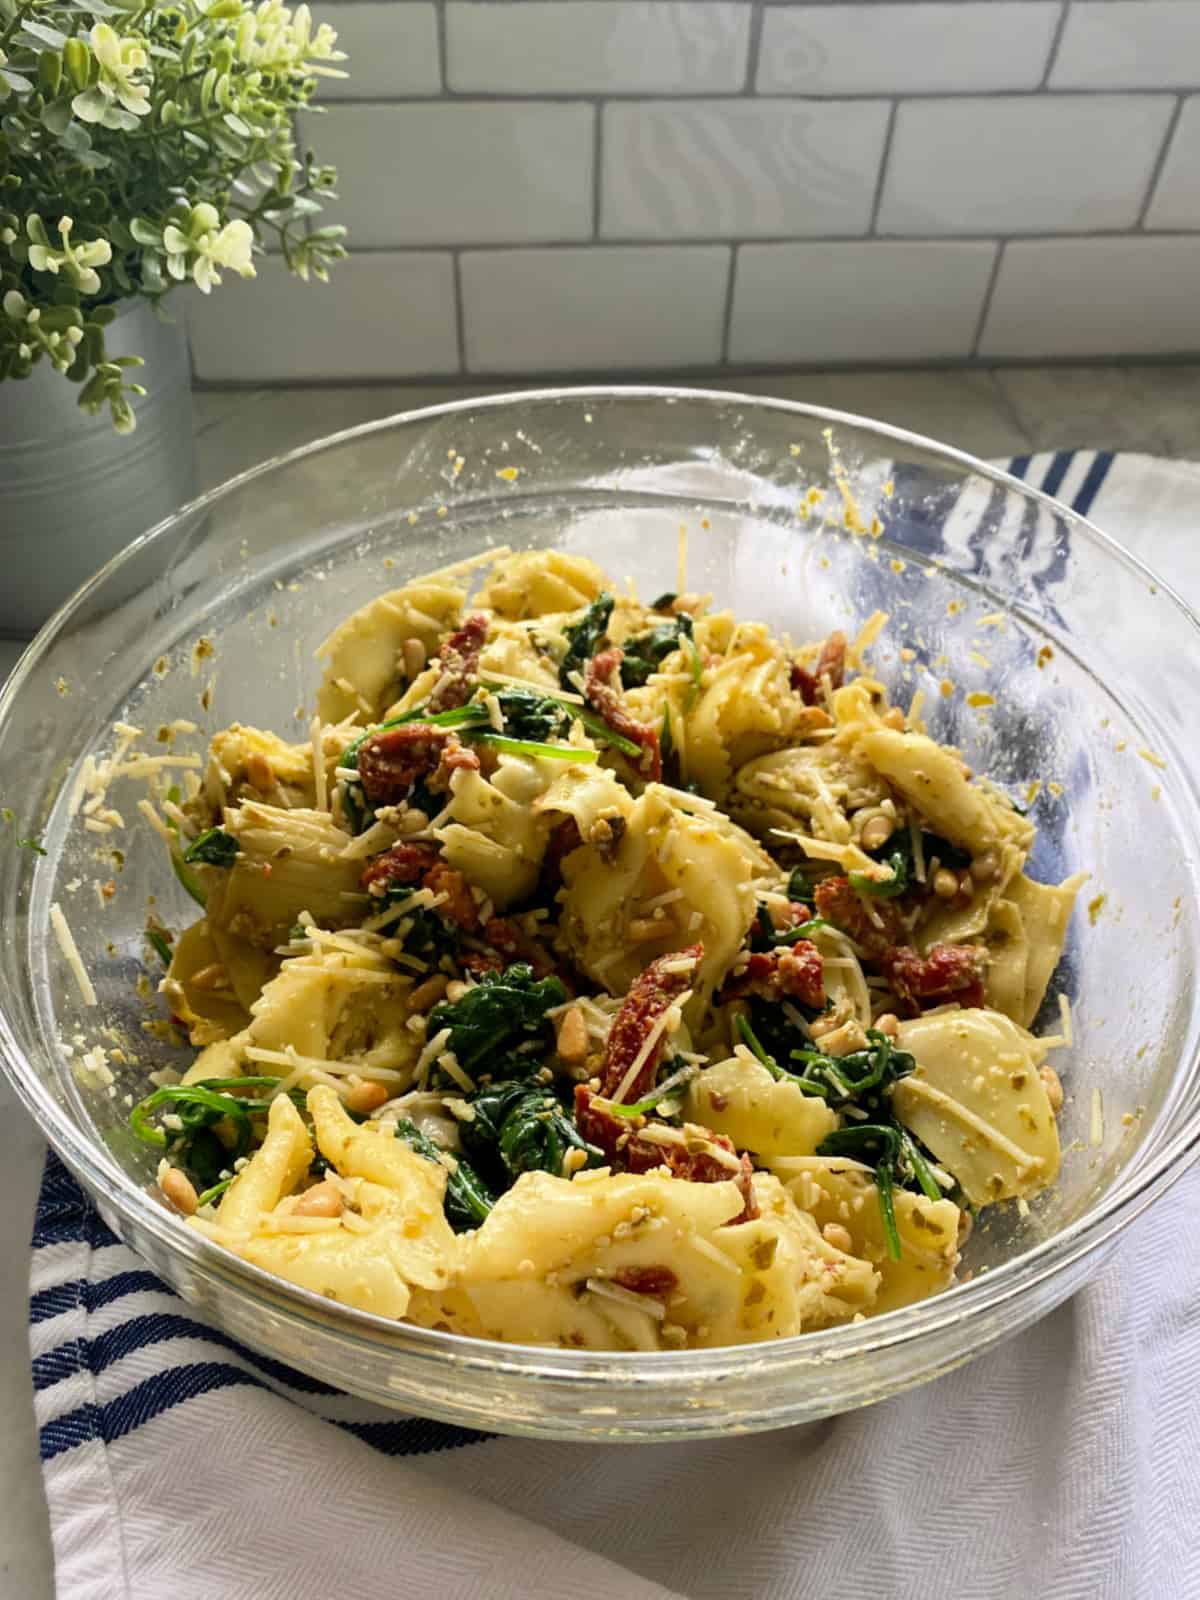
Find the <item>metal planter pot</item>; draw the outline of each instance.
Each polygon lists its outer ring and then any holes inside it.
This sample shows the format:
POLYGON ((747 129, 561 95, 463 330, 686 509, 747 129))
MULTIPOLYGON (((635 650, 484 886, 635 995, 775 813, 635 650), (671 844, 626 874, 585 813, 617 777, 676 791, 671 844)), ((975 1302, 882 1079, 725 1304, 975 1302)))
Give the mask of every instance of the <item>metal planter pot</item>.
POLYGON ((147 389, 146 397, 133 401, 138 425, 131 435, 117 435, 106 412, 92 418, 77 407, 79 389, 42 362, 27 380, 0 382, 0 637, 29 638, 65 598, 128 543, 192 496, 195 490, 189 353, 183 323, 163 323, 146 302, 131 302, 107 330, 109 353, 143 355, 146 364, 135 376, 147 389))

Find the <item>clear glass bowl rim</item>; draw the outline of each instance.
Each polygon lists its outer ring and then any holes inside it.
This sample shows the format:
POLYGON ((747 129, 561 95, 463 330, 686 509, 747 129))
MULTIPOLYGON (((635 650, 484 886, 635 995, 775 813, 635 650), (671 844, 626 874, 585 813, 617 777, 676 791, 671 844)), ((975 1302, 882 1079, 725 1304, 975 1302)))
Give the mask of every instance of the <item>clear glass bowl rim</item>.
MULTIPOLYGON (((856 1323, 761 1344, 675 1352, 578 1352, 500 1343, 430 1330, 341 1306, 244 1262, 180 1222, 122 1171, 104 1148, 67 1120, 18 1043, 0 998, 0 1067, 52 1148, 101 1203, 148 1235, 182 1267, 294 1321, 335 1333, 375 1355, 415 1356, 427 1364, 546 1380, 689 1386, 743 1373, 749 1364, 782 1375, 793 1367, 813 1368, 912 1343, 945 1328, 972 1322, 1051 1279, 1111 1240, 1200 1158, 1200 1105, 1158 1138, 1144 1161, 1136 1156, 1091 1209, 1044 1242, 999 1267, 916 1304, 856 1323)), ((356 425, 272 457, 204 493, 134 540, 61 606, 27 648, 0 693, 0 729, 14 713, 22 687, 78 610, 154 540, 257 479, 355 440, 453 415, 555 401, 651 400, 702 402, 792 413, 914 448, 1044 506, 1174 604, 1200 641, 1200 617, 1176 591, 1118 541, 1053 497, 970 454, 902 428, 841 410, 735 391, 647 385, 588 385, 522 390, 429 406, 356 425)))

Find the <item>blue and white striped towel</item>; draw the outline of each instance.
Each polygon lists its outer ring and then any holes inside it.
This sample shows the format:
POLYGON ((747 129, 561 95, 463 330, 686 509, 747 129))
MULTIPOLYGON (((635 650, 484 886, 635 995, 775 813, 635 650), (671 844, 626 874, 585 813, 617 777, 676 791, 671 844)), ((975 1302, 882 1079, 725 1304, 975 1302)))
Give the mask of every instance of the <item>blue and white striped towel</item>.
MULTIPOLYGON (((868 1411, 754 1438, 640 1449, 512 1440, 383 1412, 245 1349, 208 1325, 116 1241, 54 1156, 48 1159, 34 1237, 30 1334, 42 1459, 61 1600, 303 1600, 335 1594, 373 1600, 395 1595, 649 1597, 954 1597, 973 1600, 1032 1593, 1073 1600, 1183 1600, 1200 1593, 1200 1173, 1192 1172, 1127 1237, 1089 1288, 1029 1332, 962 1371, 868 1411)), ((1200 466, 1085 451, 1018 459, 1012 470, 1071 501, 1140 552, 1187 597, 1200 601, 1200 542, 1194 537, 1200 466)))

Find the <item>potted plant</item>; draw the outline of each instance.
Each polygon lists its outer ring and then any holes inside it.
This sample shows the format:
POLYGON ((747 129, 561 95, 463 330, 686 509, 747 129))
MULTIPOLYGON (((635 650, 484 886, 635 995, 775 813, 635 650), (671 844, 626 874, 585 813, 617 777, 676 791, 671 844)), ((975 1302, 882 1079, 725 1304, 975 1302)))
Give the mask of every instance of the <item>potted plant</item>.
POLYGON ((337 176, 296 149, 293 115, 310 101, 320 75, 340 75, 334 30, 313 24, 307 7, 240 0, 0 0, 0 562, 0 635, 30 633, 56 603, 117 550, 192 493, 189 369, 184 333, 160 308, 166 295, 186 282, 207 295, 227 272, 253 277, 255 256, 270 247, 298 276, 325 279, 329 262, 343 254, 342 228, 312 225, 337 176))

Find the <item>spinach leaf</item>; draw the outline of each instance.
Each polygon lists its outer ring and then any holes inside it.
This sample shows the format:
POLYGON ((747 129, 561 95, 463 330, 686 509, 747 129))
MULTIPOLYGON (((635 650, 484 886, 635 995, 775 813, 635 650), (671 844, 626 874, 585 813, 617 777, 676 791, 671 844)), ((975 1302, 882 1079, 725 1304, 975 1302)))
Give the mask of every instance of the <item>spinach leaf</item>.
MULTIPOLYGON (((857 892, 872 898, 894 899, 914 886, 916 877, 911 831, 905 828, 896 833, 883 846, 869 854, 890 867, 893 875, 889 880, 877 881, 862 873, 849 873, 849 885, 857 892)), ((921 829, 922 854, 928 864, 936 858, 940 865, 958 871, 970 867, 971 854, 937 834, 921 829)))
POLYGON ((658 625, 649 632, 631 639, 623 646, 624 656, 620 669, 622 685, 626 688, 643 686, 668 655, 680 648, 683 642, 692 640, 694 624, 690 615, 683 613, 668 622, 658 625))
POLYGON ((217 826, 203 832, 192 841, 183 854, 184 864, 205 864, 225 868, 232 867, 240 849, 235 837, 217 826))
POLYGON ((535 981, 531 966, 518 962, 502 972, 487 973, 479 984, 455 1002, 442 1002, 431 1012, 427 1031, 429 1039, 448 1027, 451 1033, 445 1048, 453 1053, 461 1068, 470 1074, 489 1057, 496 1057, 517 1044, 532 1039, 543 1040, 550 1049, 549 1027, 544 1014, 567 999, 565 987, 555 976, 535 981))
POLYGON ((901 1260, 901 1243, 895 1219, 894 1191, 896 1187, 916 1185, 929 1200, 936 1201, 944 1197, 924 1154, 909 1132, 894 1121, 854 1123, 831 1132, 817 1145, 816 1154, 826 1156, 847 1156, 873 1167, 887 1251, 892 1260, 901 1260))
POLYGON ((495 692, 505 723, 505 733, 516 739, 543 743, 552 738, 565 737, 570 731, 571 716, 562 702, 521 688, 513 687, 495 692))
POLYGON ((593 1165, 599 1154, 582 1138, 572 1118, 548 1088, 517 1081, 493 1083, 470 1099, 475 1117, 462 1125, 461 1133, 468 1150, 487 1162, 507 1186, 524 1172, 540 1170, 561 1176, 564 1156, 571 1150, 579 1150, 593 1165))
POLYGON ((567 625, 563 630, 569 644, 559 668, 559 680, 563 688, 573 690, 570 673, 581 671, 585 665, 599 650, 604 639, 614 604, 613 595, 603 591, 588 607, 577 623, 567 625))
POLYGON ((820 917, 813 917, 793 927, 781 930, 776 928, 767 907, 761 903, 757 906, 755 921, 750 930, 749 940, 752 951, 764 951, 791 946, 803 940, 809 940, 815 932, 830 925, 827 919, 820 917))
POLYGON ((897 1048, 882 1032, 868 1028, 869 1048, 839 1056, 828 1056, 816 1048, 795 1049, 790 1052, 790 1060, 801 1065, 791 1068, 801 1088, 821 1095, 835 1108, 852 1105, 873 1115, 890 1104, 890 1092, 895 1083, 915 1070, 916 1062, 911 1054, 897 1048))
MULTIPOLYGON (((447 1219, 457 1233, 476 1229, 494 1207, 495 1198, 473 1168, 461 1157, 455 1156, 453 1170, 448 1170, 447 1185, 444 1198, 444 1208, 447 1219)), ((441 1165, 441 1153, 438 1146, 416 1127, 412 1120, 404 1119, 396 1123, 395 1134, 417 1154, 441 1165)))

